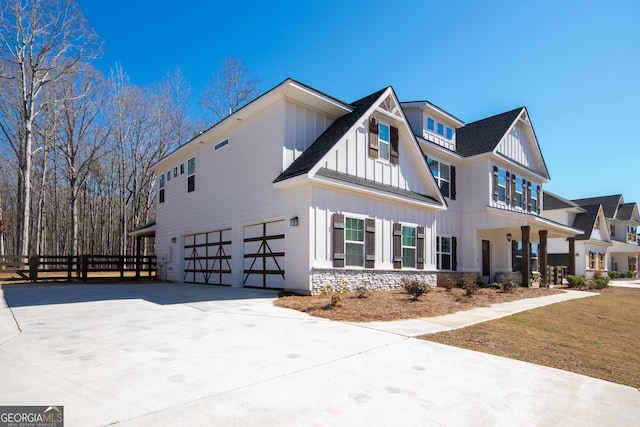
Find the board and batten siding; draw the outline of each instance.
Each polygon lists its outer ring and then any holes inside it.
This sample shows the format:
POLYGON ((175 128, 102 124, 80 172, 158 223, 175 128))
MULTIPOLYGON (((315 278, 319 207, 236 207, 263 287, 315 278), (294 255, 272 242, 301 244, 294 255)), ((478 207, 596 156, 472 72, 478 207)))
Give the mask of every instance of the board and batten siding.
MULTIPOLYGON (((327 169, 381 183, 405 190, 411 191, 421 194, 428 194, 423 178, 417 169, 415 158, 411 158, 407 148, 407 144, 415 144, 414 140, 401 128, 399 132, 399 160, 397 166, 388 161, 373 158, 368 155, 369 122, 366 117, 354 131, 350 132, 337 143, 335 149, 327 158, 323 166, 327 169)), ((383 122, 389 124, 388 120, 378 119, 383 122)), ((394 122, 391 126, 398 126, 394 122)))
POLYGON ((285 133, 282 170, 286 170, 329 126, 335 121, 335 117, 333 117, 290 100, 285 100, 285 133))
POLYGON ((497 152, 527 168, 536 171, 540 171, 545 170, 537 151, 535 153, 532 149, 535 145, 535 141, 531 141, 532 135, 532 130, 519 121, 509 132, 498 145, 497 152))
POLYGON ((311 224, 310 232, 311 236, 311 260, 313 268, 332 268, 333 264, 332 227, 332 214, 341 213, 347 217, 352 216, 358 218, 373 218, 375 222, 375 269, 393 269, 393 249, 392 245, 393 231, 393 222, 425 227, 425 270, 435 270, 435 213, 415 206, 396 203, 343 191, 317 186, 311 188, 310 220, 311 224))

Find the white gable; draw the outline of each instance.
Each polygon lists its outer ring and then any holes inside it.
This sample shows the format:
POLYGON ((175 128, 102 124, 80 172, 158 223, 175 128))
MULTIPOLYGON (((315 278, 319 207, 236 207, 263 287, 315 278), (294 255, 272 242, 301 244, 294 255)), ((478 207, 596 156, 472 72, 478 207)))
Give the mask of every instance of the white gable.
POLYGON ((496 152, 531 170, 539 173, 545 177, 547 174, 542 155, 532 127, 526 112, 523 112, 496 147, 496 152))
POLYGON ((422 153, 390 87, 380 98, 335 145, 313 169, 312 175, 322 168, 359 178, 432 197, 437 200, 442 201, 440 193, 428 168, 422 153), (398 164, 394 164, 390 161, 378 158, 374 158, 369 155, 369 121, 372 116, 379 122, 398 128, 398 164))
POLYGON ((605 242, 611 243, 610 232, 607 226, 606 218, 605 217, 602 208, 599 208, 597 219, 591 234, 590 239, 595 240, 599 240, 605 242))

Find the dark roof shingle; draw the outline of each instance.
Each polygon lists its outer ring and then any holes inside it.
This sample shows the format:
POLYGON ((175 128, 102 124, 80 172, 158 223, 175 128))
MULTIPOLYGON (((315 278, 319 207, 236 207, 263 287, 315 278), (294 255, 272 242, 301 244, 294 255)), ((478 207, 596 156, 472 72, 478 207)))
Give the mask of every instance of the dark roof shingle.
POLYGON ((579 205, 573 202, 551 192, 545 190, 543 194, 543 205, 545 210, 563 209, 568 208, 572 208, 579 207, 579 205))
POLYGON ((493 151, 502 138, 524 108, 524 106, 516 109, 490 117, 475 122, 469 123, 462 127, 456 130, 456 151, 463 156, 467 157, 489 152, 493 151))
POLYGON ((583 208, 586 205, 602 205, 604 212, 605 218, 614 218, 617 209, 622 199, 622 195, 618 194, 619 195, 614 195, 594 197, 589 198, 577 199, 572 200, 583 208))
POLYGON ((584 231, 584 233, 576 236, 576 240, 588 240, 591 236, 593 230, 600 206, 601 205, 584 205, 586 206, 581 206, 586 212, 578 214, 575 218, 573 224, 573 228, 579 229, 584 231))
POLYGON ((626 203, 619 206, 618 208, 618 212, 616 216, 617 219, 623 221, 628 221, 632 220, 633 213, 635 206, 636 208, 636 203, 634 202, 629 202, 631 203, 626 203))
POLYGON ((361 117, 382 94, 387 88, 378 91, 350 104, 354 109, 352 112, 340 117, 332 124, 284 171, 273 181, 274 183, 307 173, 329 152, 337 142, 361 117))

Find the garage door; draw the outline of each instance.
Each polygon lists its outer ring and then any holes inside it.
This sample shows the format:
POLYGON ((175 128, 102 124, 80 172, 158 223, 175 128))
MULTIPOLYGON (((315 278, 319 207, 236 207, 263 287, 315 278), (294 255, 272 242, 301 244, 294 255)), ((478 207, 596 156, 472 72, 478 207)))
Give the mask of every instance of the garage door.
POLYGON ((284 288, 284 279, 285 275, 284 262, 284 220, 276 221, 245 226, 243 231, 244 235, 244 276, 243 285, 249 287, 257 287, 284 288))
POLYGON ((230 264, 231 256, 231 229, 224 229, 209 232, 196 234, 185 236, 184 250, 185 258, 184 283, 190 283, 224 285, 231 285, 231 268, 230 264))

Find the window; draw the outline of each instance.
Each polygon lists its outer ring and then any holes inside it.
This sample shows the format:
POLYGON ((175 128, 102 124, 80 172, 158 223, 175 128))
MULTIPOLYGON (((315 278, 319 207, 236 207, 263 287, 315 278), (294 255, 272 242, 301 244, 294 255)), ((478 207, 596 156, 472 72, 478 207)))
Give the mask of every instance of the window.
POLYGON ((166 180, 168 183, 171 179, 171 171, 167 171, 166 176, 166 180))
POLYGON ((437 268, 440 270, 451 270, 451 260, 452 252, 451 237, 446 237, 436 236, 436 246, 437 268))
POLYGON ((214 146, 214 151, 222 148, 228 144, 229 142, 229 140, 227 139, 225 139, 214 146))
POLYGON ((531 259, 530 266, 531 266, 530 270, 533 271, 539 271, 538 260, 538 244, 531 244, 531 259))
POLYGON ((178 168, 177 166, 173 168, 173 177, 177 177, 178 173, 178 168))
POLYGON ((444 136, 444 125, 441 123, 437 123, 437 132, 439 135, 444 136))
POLYGON ((589 268, 589 269, 594 270, 596 266, 596 263, 595 252, 589 252, 588 256, 589 256, 588 262, 589 268))
POLYGON ((402 226, 402 266, 405 267, 416 268, 416 228, 414 227, 402 226))
POLYGON ((538 211, 538 193, 539 189, 537 184, 532 184, 531 187, 531 212, 535 212, 534 213, 538 211))
POLYGON ((433 119, 432 118, 428 118, 427 121, 427 129, 431 131, 435 131, 435 123, 433 119))
POLYGON ((432 159, 429 159, 429 165, 433 175, 440 189, 442 194, 446 197, 450 197, 451 171, 450 165, 442 163, 432 159))
POLYGON ((610 233, 611 237, 615 237, 615 226, 614 224, 610 224, 610 233))
POLYGON ((352 218, 345 218, 345 264, 348 266, 364 266, 364 220, 352 218))
POLYGON ((185 171, 184 163, 183 162, 180 166, 180 175, 183 175, 185 171))
POLYGON ((390 160, 390 130, 388 125, 379 122, 379 157, 386 160, 390 160))
POLYGON ((515 206, 520 207, 524 206, 523 205, 523 184, 522 180, 515 178, 516 182, 516 199, 515 206))
POLYGON ((596 217, 593 228, 594 228, 594 230, 598 229, 599 227, 599 217, 596 217))
POLYGON ((497 180, 498 188, 498 200, 503 201, 501 202, 506 202, 506 190, 507 186, 506 175, 506 171, 499 168, 498 173, 498 182, 497 180))
POLYGON ((601 271, 605 270, 605 254, 601 253, 598 253, 598 267, 601 271))
POLYGON ((453 129, 446 127, 446 138, 448 139, 452 139, 453 137, 453 129))
POLYGON ((160 186, 159 195, 159 203, 164 203, 165 199, 165 192, 164 188, 165 184, 165 175, 163 174, 162 173, 159 177, 159 188, 160 186))
POLYGON ((193 192, 195 189, 195 158, 191 158, 190 160, 189 158, 187 165, 188 175, 187 188, 187 192, 193 192))

